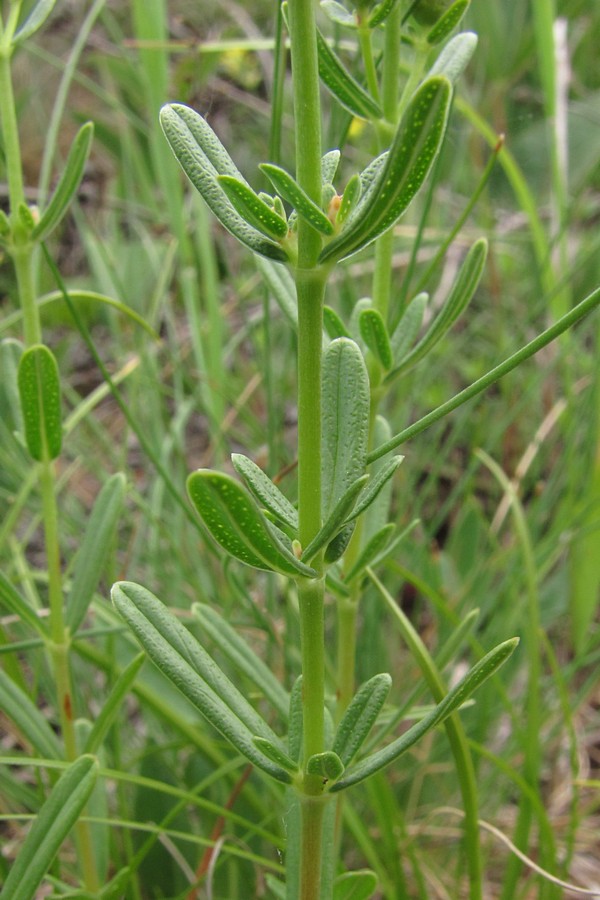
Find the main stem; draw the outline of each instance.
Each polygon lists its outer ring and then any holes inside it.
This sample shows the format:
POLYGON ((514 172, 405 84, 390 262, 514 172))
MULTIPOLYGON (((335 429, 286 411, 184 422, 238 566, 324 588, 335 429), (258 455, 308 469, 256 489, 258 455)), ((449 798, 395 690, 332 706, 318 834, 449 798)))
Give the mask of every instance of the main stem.
MULTIPOLYGON (((298 491, 299 541, 305 547, 321 528, 321 373, 323 300, 327 273, 317 265, 322 238, 301 216, 298 221, 298 258, 296 274, 298 309, 298 491)), ((290 0, 288 8, 296 133, 296 176, 298 183, 315 203, 321 204, 321 122, 314 0, 290 0)), ((321 557, 311 563, 318 573, 317 579, 299 579, 298 590, 300 613, 303 686, 303 767, 311 756, 324 750, 324 585, 321 557)), ((323 804, 321 779, 304 773, 302 786, 301 823, 300 900, 318 900, 320 895, 322 862, 323 804)))

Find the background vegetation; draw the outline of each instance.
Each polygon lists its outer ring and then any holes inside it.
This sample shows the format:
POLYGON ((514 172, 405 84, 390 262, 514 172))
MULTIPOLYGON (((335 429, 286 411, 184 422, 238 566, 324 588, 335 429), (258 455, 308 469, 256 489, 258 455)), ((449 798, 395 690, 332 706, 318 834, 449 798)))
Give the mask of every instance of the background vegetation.
MULTIPOLYGON (((141 581, 188 620, 191 602, 212 603, 256 648, 289 689, 298 672, 298 620, 286 586, 224 561, 171 492, 155 461, 181 493, 188 471, 207 464, 227 468, 230 452, 246 452, 289 490, 293 481, 295 346, 289 324, 249 258, 208 216, 201 200, 188 191, 158 125, 158 109, 170 99, 187 103, 206 115, 246 176, 256 179, 256 164, 276 153, 270 124, 274 84, 275 2, 60 2, 42 31, 18 50, 13 66, 28 201, 43 206, 78 126, 94 121, 94 145, 76 203, 49 246, 100 355, 125 400, 128 421, 64 304, 42 254, 35 260, 44 336, 59 361, 67 437, 58 465, 60 544, 67 585, 76 568, 81 541, 97 493, 112 473, 125 472, 128 492, 88 616, 71 649, 76 716, 93 723, 137 648, 106 601, 111 583, 122 577, 141 581), (83 291, 115 298, 139 315, 148 328, 83 291)), ((600 890, 598 669, 600 633, 595 615, 600 581, 600 334, 596 314, 478 398, 409 442, 395 484, 396 519, 411 531, 385 570, 385 585, 435 654, 444 649, 458 622, 478 608, 469 637, 474 654, 518 633, 522 647, 463 715, 477 766, 488 898, 577 896, 543 879, 511 853, 506 840, 519 842, 519 819, 530 817, 522 852, 565 881, 600 890)), ((469 312, 431 356, 387 399, 386 413, 397 431, 470 383, 589 293, 600 281, 600 72, 597 61, 600 8, 593 0, 474 0, 465 25, 479 34, 479 48, 458 89, 450 130, 431 188, 396 229, 393 303, 424 285, 441 298, 468 246, 483 233, 491 242, 486 274, 469 312), (434 255, 482 180, 500 133, 506 140, 476 205, 442 259, 434 255)), ((134 898, 197 896, 228 899, 270 895, 266 875, 280 873, 284 837, 276 791, 251 772, 147 663, 113 719, 99 751, 104 775, 88 809, 103 880, 133 861, 135 873, 121 895, 134 898)), ((459 789, 445 735, 435 732, 398 766, 357 789, 345 807, 344 857, 349 869, 369 865, 379 876, 381 897, 465 897, 459 789)), ((48 581, 34 468, 18 437, 19 424, 10 384, 11 351, 3 350, 0 386, 0 569, 37 615, 45 615, 48 581)), ((48 755, 14 716, 4 716, 0 776, 1 879, 7 872, 52 781, 52 768, 27 764, 48 755)), ((387 669, 395 685, 389 715, 393 729, 411 707, 432 702, 389 614, 375 590, 363 603, 358 656, 359 680, 387 669)), ((0 598, 0 666, 54 728, 58 722, 48 659, 29 623, 15 615, 4 594, 0 598)), ((373 136, 325 96, 325 149, 342 145, 354 169, 340 174, 342 183, 373 154, 373 136)), ((346 263, 326 302, 346 316, 369 289, 373 260, 368 251, 346 263)), ((2 266, 1 338, 22 337, 13 268, 2 266)), ((75 853, 67 843, 49 880, 62 896, 76 877, 75 853)), ((293 169, 293 126, 287 82, 284 89, 280 160, 293 169)), ((447 680, 460 678, 461 664, 453 663, 447 680)))

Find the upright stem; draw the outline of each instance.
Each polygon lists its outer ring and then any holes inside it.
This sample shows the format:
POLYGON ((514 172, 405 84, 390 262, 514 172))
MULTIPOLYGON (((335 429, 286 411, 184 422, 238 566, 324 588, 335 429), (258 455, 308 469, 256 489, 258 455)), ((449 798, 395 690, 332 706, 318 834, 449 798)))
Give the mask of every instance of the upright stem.
MULTIPOLYGON (((321 527, 321 431, 322 411, 321 388, 322 314, 327 273, 317 265, 322 239, 309 223, 298 217, 298 261, 295 279, 298 304, 298 493, 299 541, 305 547, 321 527)), ((289 22, 296 131, 296 177, 299 184, 315 203, 321 204, 321 122, 314 0, 289 0, 289 22)), ((320 575, 314 579, 300 579, 298 585, 300 613, 303 686, 303 767, 311 756, 324 750, 324 585, 321 557, 311 563, 320 575)), ((322 856, 323 807, 321 778, 305 773, 302 781, 301 824, 300 900, 317 900, 320 896, 322 856)))

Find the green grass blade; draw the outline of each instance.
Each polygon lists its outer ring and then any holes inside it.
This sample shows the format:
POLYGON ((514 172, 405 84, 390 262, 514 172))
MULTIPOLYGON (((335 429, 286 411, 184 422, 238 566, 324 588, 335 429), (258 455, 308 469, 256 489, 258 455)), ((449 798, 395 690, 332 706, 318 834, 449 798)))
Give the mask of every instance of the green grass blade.
POLYGON ((95 759, 89 756, 82 756, 67 769, 56 784, 35 821, 7 877, 2 893, 3 900, 33 900, 44 876, 63 842, 79 817, 91 793, 96 781, 98 765, 95 759))
POLYGON ((48 634, 47 628, 45 623, 26 602, 5 575, 0 570, 0 605, 18 617, 21 621, 26 623, 31 627, 39 634, 44 637, 48 634))
POLYGON ((126 486, 125 478, 120 472, 107 479, 96 500, 79 549, 67 602, 66 623, 72 635, 76 633, 84 619, 93 596, 101 577, 112 543, 122 509, 126 486))
POLYGON ((83 752, 94 754, 99 750, 107 733, 121 711, 123 703, 146 659, 146 655, 142 653, 137 656, 123 669, 112 688, 110 693, 86 738, 83 752))
POLYGON ((38 2, 31 11, 23 23, 17 28, 12 41, 13 47, 24 41, 34 34, 44 23, 51 13, 56 3, 56 0, 38 0, 38 2))
POLYGON ((423 431, 432 424, 475 396, 480 393, 548 344, 594 309, 600 302, 600 288, 598 288, 555 323, 515 353, 442 405, 403 430, 368 454, 368 463, 372 462, 423 431))

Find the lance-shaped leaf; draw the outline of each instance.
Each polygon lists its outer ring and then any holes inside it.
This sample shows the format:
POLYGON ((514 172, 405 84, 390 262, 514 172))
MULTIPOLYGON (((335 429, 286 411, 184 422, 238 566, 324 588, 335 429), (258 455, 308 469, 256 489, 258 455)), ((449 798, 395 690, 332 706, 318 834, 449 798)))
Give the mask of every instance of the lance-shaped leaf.
POLYGON ((282 239, 287 235, 288 229, 287 221, 280 216, 246 184, 242 181, 230 175, 218 175, 217 180, 233 206, 247 223, 267 236, 276 239, 282 239))
POLYGON ((346 521, 351 521, 356 518, 369 508, 379 495, 386 484, 392 477, 397 469, 404 459, 403 455, 397 455, 386 461, 381 465, 365 486, 350 516, 348 516, 346 521))
POLYGON ((365 869, 363 870, 354 870, 350 872, 346 872, 336 878, 333 889, 333 900, 369 900, 374 894, 378 886, 378 879, 376 873, 370 870, 365 869))
POLYGON ((372 12, 368 23, 370 28, 374 28, 383 23, 393 10, 399 0, 384 0, 376 5, 372 12))
POLYGON ((321 163, 321 173, 323 186, 324 185, 333 183, 339 164, 341 153, 339 149, 335 149, 328 151, 322 156, 321 163))
POLYGON ((99 751, 106 735, 122 711, 122 705, 146 659, 146 654, 142 652, 137 655, 122 671, 112 687, 109 696, 104 702, 101 710, 85 738, 84 753, 95 753, 99 751))
POLYGON ((361 351, 355 342, 346 338, 338 338, 330 344, 324 353, 322 390, 323 406, 322 457, 323 489, 323 519, 327 518, 352 484, 364 474, 368 439, 370 398, 368 376, 361 351))
POLYGON ((351 337, 347 329, 338 313, 330 307, 324 305, 323 314, 323 324, 329 338, 333 340, 340 337, 351 337))
POLYGON ((345 579, 346 583, 350 583, 363 572, 367 567, 374 563, 387 548, 396 530, 396 525, 392 523, 388 523, 368 540, 364 547, 361 551, 358 558, 346 575, 345 579))
POLYGON ((451 97, 451 85, 447 78, 437 76, 427 79, 415 93, 400 124, 382 168, 373 183, 355 209, 344 230, 323 248, 320 258, 322 262, 346 257, 366 246, 393 225, 406 209, 424 182, 442 143, 446 128, 451 97))
POLYGON ((336 222, 340 226, 344 224, 359 201, 362 191, 362 186, 360 176, 356 174, 349 179, 343 194, 336 218, 336 222))
POLYGON ((317 534, 304 550, 302 556, 303 560, 311 560, 323 546, 331 541, 342 528, 353 508, 357 497, 370 477, 365 473, 350 485, 336 504, 322 527, 317 534))
POLYGON ((299 676, 296 680, 290 693, 290 699, 288 721, 288 746, 289 754, 294 760, 298 761, 302 752, 303 734, 302 682, 302 676, 299 676))
POLYGON ((313 202, 291 175, 281 167, 267 163, 263 163, 259 167, 269 179, 275 189, 282 198, 292 205, 298 214, 322 234, 329 235, 333 233, 333 225, 319 206, 313 202))
POLYGON ((55 357, 45 345, 38 344, 28 348, 21 357, 18 370, 18 383, 26 442, 29 452, 34 460, 39 461, 55 459, 60 453, 62 441, 61 398, 59 373, 55 357))
POLYGON ((320 7, 330 20, 336 24, 353 29, 357 29, 357 22, 355 16, 351 13, 340 3, 335 0, 321 0, 320 7))
POLYGON ((13 47, 25 40, 35 33, 44 23, 52 11, 56 3, 56 0, 38 0, 38 2, 33 8, 23 23, 19 26, 14 35, 12 41, 13 47))
POLYGON ((382 111, 379 105, 371 96, 353 77, 330 47, 321 33, 317 31, 318 66, 320 77, 326 87, 338 101, 344 107, 355 116, 368 120, 375 120, 382 118, 382 111))
POLYGON ((332 786, 331 792, 342 790, 369 777, 394 761, 411 747, 426 733, 444 721, 466 701, 482 683, 498 670, 512 654, 519 642, 519 638, 514 638, 500 644, 487 654, 472 668, 431 712, 409 729, 399 738, 347 770, 341 780, 332 786))
POLYGON ((197 603, 192 606, 192 610, 200 625, 213 642, 238 671, 243 673, 264 695, 277 711, 283 720, 287 720, 290 697, 271 670, 238 633, 216 610, 206 604, 197 603))
POLYGON ((425 291, 412 298, 392 335, 391 341, 394 360, 398 362, 406 356, 421 330, 425 311, 429 296, 425 291))
POLYGON ((281 261, 287 260, 287 254, 279 244, 268 239, 260 231, 248 224, 231 203, 218 181, 218 175, 226 175, 244 183, 243 177, 212 129, 200 115, 190 108, 180 104, 163 106, 160 116, 162 128, 174 154, 185 173, 224 227, 239 240, 255 252, 269 258, 281 261))
POLYGON ((59 223, 67 211, 70 204, 78 189, 81 182, 93 139, 93 124, 89 122, 81 127, 71 145, 65 166, 55 191, 48 205, 31 234, 31 240, 44 241, 59 223))
POLYGON ((296 774, 299 768, 297 763, 288 756, 285 752, 268 740, 257 736, 256 735, 253 739, 256 746, 264 755, 274 763, 291 774, 296 774))
POLYGON ((200 469, 190 475, 187 480, 188 495, 212 536, 231 556, 251 566, 268 571, 276 571, 292 577, 303 576, 314 577, 315 571, 299 561, 289 547, 285 546, 246 490, 230 476, 210 470, 200 469))
POLYGON ((339 725, 334 740, 333 748, 346 768, 358 752, 371 730, 386 700, 390 690, 392 681, 390 675, 386 673, 381 673, 371 678, 361 686, 347 708, 339 725))
POLYGON ((327 564, 332 564, 341 558, 345 552, 349 544, 355 529, 356 522, 352 522, 344 526, 331 542, 326 547, 324 555, 324 562, 327 564))
POLYGON ((285 496, 267 475, 251 460, 242 454, 234 453, 230 456, 235 469, 241 476, 256 499, 280 521, 296 532, 298 528, 298 514, 296 510, 285 496))
POLYGON ((111 593, 113 603, 155 665, 229 742, 250 761, 279 781, 290 783, 289 774, 273 763, 258 750, 254 741, 255 736, 263 737, 275 745, 282 745, 278 738, 194 637, 166 608, 156 597, 140 585, 127 582, 114 584, 111 593))
POLYGON ((75 565, 67 603, 66 622, 72 634, 76 633, 83 620, 102 574, 119 519, 125 494, 125 478, 121 473, 117 473, 108 480, 99 493, 88 521, 75 565))
POLYGON ((12 679, 4 670, 0 668, 0 691, 2 712, 10 719, 38 755, 50 759, 58 759, 62 757, 61 747, 54 732, 47 720, 30 698, 12 679))
POLYGON ((11 867, 2 890, 2 900, 33 900, 44 876, 50 867, 60 847, 79 817, 95 785, 98 767, 97 761, 92 756, 82 756, 64 771, 40 811, 27 836, 15 861, 11 867))
POLYGON ((336 781, 343 773, 345 767, 337 754, 332 751, 326 751, 313 755, 307 760, 306 770, 308 774, 320 776, 326 781, 336 781))
POLYGON ((372 308, 362 310, 359 316, 359 328, 363 341, 385 370, 392 368, 393 360, 389 336, 384 320, 378 310, 372 308))
POLYGON ((404 357, 387 377, 389 379, 395 378, 420 361, 440 340, 469 304, 479 284, 484 268, 487 255, 487 241, 481 238, 470 249, 457 275, 444 305, 419 343, 404 357))
POLYGON ((455 36, 442 50, 431 69, 429 74, 433 76, 441 75, 446 77, 454 84, 467 66, 476 48, 478 41, 477 35, 472 32, 464 32, 455 36))
POLYGON ((470 0, 456 0, 446 11, 436 23, 427 35, 427 41, 432 47, 444 41, 460 22, 469 8, 470 0))

